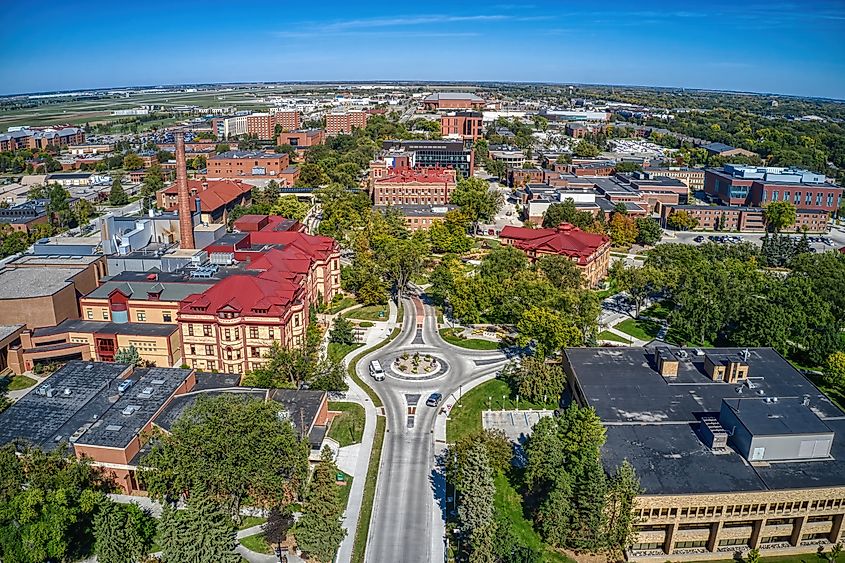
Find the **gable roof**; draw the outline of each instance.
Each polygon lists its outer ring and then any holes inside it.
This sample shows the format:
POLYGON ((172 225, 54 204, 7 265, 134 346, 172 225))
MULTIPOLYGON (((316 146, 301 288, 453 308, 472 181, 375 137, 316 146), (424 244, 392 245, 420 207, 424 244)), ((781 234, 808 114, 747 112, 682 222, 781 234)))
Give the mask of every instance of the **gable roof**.
POLYGON ((200 294, 189 295, 181 303, 179 311, 186 314, 197 313, 215 314, 221 311, 230 311, 253 315, 269 314, 275 316, 283 316, 291 304, 302 299, 302 288, 297 284, 285 279, 274 280, 246 275, 234 275, 223 279, 200 294))
POLYGON ((558 254, 577 259, 579 264, 586 264, 596 252, 601 247, 608 243, 610 239, 605 235, 586 232, 568 223, 563 223, 556 228, 538 229, 531 229, 509 226, 504 227, 500 234, 501 238, 514 240, 513 246, 522 250, 545 254, 558 254))

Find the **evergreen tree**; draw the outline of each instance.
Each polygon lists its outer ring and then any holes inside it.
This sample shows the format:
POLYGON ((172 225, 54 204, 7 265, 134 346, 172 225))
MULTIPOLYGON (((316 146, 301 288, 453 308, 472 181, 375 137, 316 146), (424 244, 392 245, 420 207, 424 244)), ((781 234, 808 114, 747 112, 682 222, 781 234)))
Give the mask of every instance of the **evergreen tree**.
POLYGON ((494 502, 495 488, 493 472, 490 466, 486 450, 483 444, 478 444, 468 451, 460 482, 456 483, 460 498, 458 509, 458 517, 461 524, 462 533, 468 540, 469 562, 484 562, 493 561, 494 555, 495 522, 494 517, 494 502))
POLYGON ((333 461, 331 452, 327 447, 322 451, 321 462, 316 466, 307 494, 302 516, 296 527, 296 537, 301 549, 316 560, 326 563, 332 561, 347 531, 343 528, 341 518, 343 510, 336 481, 337 467, 333 461))
POLYGON ((549 484, 549 488, 540 505, 534 518, 538 531, 546 542, 554 546, 568 546, 568 537, 573 516, 572 497, 572 490, 570 478, 563 467, 559 467, 549 484))
POLYGON ((128 347, 119 349, 115 355, 114 361, 118 363, 122 363, 134 366, 140 365, 141 361, 140 354, 133 344, 128 347))
POLYGON ((356 341, 356 339, 352 322, 343 317, 340 317, 335 320, 334 325, 330 333, 330 342, 348 345, 353 345, 356 341))
POLYGON ((609 484, 609 493, 607 503, 607 543, 610 554, 622 560, 624 551, 634 541, 633 522, 633 508, 634 500, 642 491, 639 480, 633 467, 626 459, 616 470, 609 484))
POLYGON ((105 499, 94 519, 95 552, 100 563, 122 563, 143 561, 146 557, 156 532, 155 520, 147 513, 135 504, 120 504, 105 499))
POLYGON ((606 545, 605 524, 605 502, 607 494, 607 487, 606 476, 598 456, 586 458, 581 470, 574 476, 571 501, 573 509, 572 519, 567 546, 577 550, 584 550, 592 552, 598 551, 606 545))
POLYGON ((113 206, 125 205, 130 201, 122 186, 120 179, 116 178, 113 182, 109 195, 109 203, 113 206))
POLYGON ((236 527, 226 511, 202 492, 198 491, 190 497, 187 508, 179 511, 166 504, 159 523, 159 543, 162 549, 162 560, 166 563, 240 563, 241 557, 235 551, 236 543, 236 527))

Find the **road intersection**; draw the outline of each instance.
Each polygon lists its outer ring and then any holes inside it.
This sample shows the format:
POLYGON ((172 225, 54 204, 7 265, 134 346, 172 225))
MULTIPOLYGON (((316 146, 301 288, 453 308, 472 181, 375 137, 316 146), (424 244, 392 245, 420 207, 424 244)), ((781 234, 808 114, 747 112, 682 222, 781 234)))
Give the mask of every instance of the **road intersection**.
POLYGON ((416 296, 404 299, 403 329, 399 336, 388 345, 363 357, 356 367, 358 376, 370 384, 383 402, 386 428, 365 560, 373 563, 386 561, 419 562, 443 561, 445 550, 445 513, 441 508, 445 503, 444 487, 437 471, 436 456, 446 444, 441 440, 435 440, 435 424, 440 408, 425 406, 426 399, 433 391, 449 397, 480 378, 488 378, 507 362, 504 352, 470 350, 447 344, 440 336, 437 329, 436 310, 416 296), (393 369, 393 360, 406 351, 410 354, 433 355, 440 365, 434 373, 418 377, 410 377, 393 369), (384 381, 374 382, 367 371, 371 360, 379 360, 387 375, 384 381))

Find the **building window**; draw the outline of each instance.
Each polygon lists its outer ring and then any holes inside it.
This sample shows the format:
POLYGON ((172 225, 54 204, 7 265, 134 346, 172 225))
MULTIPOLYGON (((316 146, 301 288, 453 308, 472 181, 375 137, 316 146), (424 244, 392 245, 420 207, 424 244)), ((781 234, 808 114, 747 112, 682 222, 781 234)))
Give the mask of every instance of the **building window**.
POLYGON ((137 311, 136 315, 138 323, 139 322, 143 322, 146 320, 146 316, 145 311, 137 311))
POLYGON ((214 355, 214 350, 212 345, 205 345, 205 355, 208 356, 214 355))
POLYGON ((94 316, 93 311, 92 309, 87 309, 86 313, 87 319, 91 320, 94 316))
POLYGON ((193 326, 192 324, 188 324, 187 327, 189 336, 193 336, 194 334, 193 326))
POLYGON ((226 341, 231 340, 231 332, 229 328, 226 328, 224 331, 224 337, 226 341))
POLYGON ((300 323, 300 319, 298 315, 294 316, 294 325, 295 327, 299 327, 300 323))
POLYGON ((107 310, 103 310, 102 315, 104 320, 108 320, 109 318, 108 312, 107 310))
POLYGON ((203 327, 203 335, 206 336, 212 336, 212 328, 210 324, 204 324, 203 327))
POLYGON ((272 327, 268 327, 268 335, 271 339, 275 337, 274 330, 274 328, 272 327))
POLYGON ((260 352, 258 347, 251 347, 251 356, 254 357, 260 357, 260 352))
POLYGON ((170 312, 164 312, 163 315, 163 322, 167 323, 172 322, 172 316, 170 312))
POLYGON ((191 344, 189 348, 191 356, 192 355, 196 355, 196 349, 195 345, 191 344))
POLYGON ((249 330, 249 334, 250 338, 259 338, 259 332, 257 327, 250 327, 249 330))
POLYGON ((206 362, 207 368, 210 371, 215 371, 216 369, 216 365, 215 361, 209 360, 206 362))

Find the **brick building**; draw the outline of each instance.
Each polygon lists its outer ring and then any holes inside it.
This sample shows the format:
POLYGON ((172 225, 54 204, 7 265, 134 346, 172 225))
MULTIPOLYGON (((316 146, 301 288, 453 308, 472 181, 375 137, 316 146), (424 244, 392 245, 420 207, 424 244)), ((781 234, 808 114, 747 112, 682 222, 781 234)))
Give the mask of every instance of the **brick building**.
POLYGON ((262 140, 276 139, 276 126, 279 125, 284 132, 298 129, 300 117, 298 111, 276 111, 247 114, 224 118, 212 118, 211 123, 212 132, 216 134, 219 139, 228 139, 242 135, 253 135, 262 140))
MULTIPOLYGON (((202 180, 192 179, 188 181, 188 186, 191 196, 198 205, 201 215, 201 221, 205 223, 227 223, 229 214, 236 206, 248 206, 251 202, 251 192, 254 187, 239 180, 202 180)), ((178 185, 174 183, 156 193, 156 200, 157 206, 167 211, 177 210, 178 200, 178 185)))
MULTIPOLYGON (((471 142, 462 140, 387 140, 383 142, 383 157, 388 160, 395 156, 399 159, 409 158, 409 167, 430 167, 453 168, 464 178, 471 177, 474 173, 474 150, 471 142)), ((401 164, 397 163, 393 166, 399 168, 401 164)))
POLYGON ((325 131, 321 129, 309 129, 307 130, 293 130, 281 133, 278 137, 276 141, 278 145, 290 145, 298 149, 317 145, 321 145, 325 143, 325 131))
POLYGON ((365 128, 370 113, 362 110, 350 110, 342 112, 331 112, 326 115, 326 135, 351 134, 354 129, 359 128, 365 128))
POLYGON ((506 226, 501 230, 499 237, 505 244, 523 250, 532 262, 543 255, 554 254, 565 256, 572 260, 581 272, 589 286, 595 286, 608 275, 611 242, 608 236, 592 233, 588 233, 568 223, 564 223, 555 228, 534 229, 506 226))
POLYGON ((451 112, 440 117, 441 131, 441 136, 446 137, 458 137, 462 139, 475 141, 482 135, 482 116, 481 112, 463 111, 458 112, 451 112))
POLYGON ((646 561, 728 559, 736 552, 759 549, 763 557, 816 552, 842 540, 845 514, 845 419, 841 410, 781 356, 771 348, 614 348, 565 348, 563 365, 568 377, 568 391, 578 404, 594 408, 607 433, 601 460, 609 473, 625 460, 634 466, 644 492, 636 498, 633 511, 635 537, 625 559, 646 561))
POLYGON ((448 110, 463 109, 467 110, 474 109, 482 109, 486 103, 483 99, 476 95, 471 93, 451 92, 441 92, 432 94, 423 99, 423 105, 426 110, 448 110))
MULTIPOLYGON (((713 231, 764 232, 766 228, 763 209, 758 207, 711 205, 669 205, 664 205, 660 210, 661 222, 665 225, 668 218, 674 213, 682 210, 698 221, 698 226, 693 230, 713 231)), ((823 233, 828 231, 828 214, 825 210, 802 209, 796 209, 796 223, 788 229, 798 232, 805 230, 810 233, 823 233)))
POLYGON ((9 152, 22 149, 43 150, 49 146, 56 147, 62 147, 70 145, 78 145, 85 142, 85 134, 82 129, 75 127, 65 127, 58 129, 49 128, 43 129, 36 129, 24 128, 16 131, 0 134, 0 152, 9 152))
POLYGON ((271 153, 260 151, 228 151, 209 158, 207 162, 207 175, 209 179, 215 178, 244 179, 275 179, 279 182, 292 186, 298 176, 298 168, 290 166, 290 159, 287 154, 271 153))
POLYGON ((699 191, 704 190, 704 177, 705 173, 704 169, 700 169, 680 167, 658 168, 660 167, 649 167, 644 169, 643 173, 648 178, 666 177, 679 180, 688 186, 690 191, 699 191))
POLYGON ((772 201, 788 201, 793 203, 796 208, 811 209, 819 209, 832 212, 838 209, 843 197, 843 188, 827 182, 825 176, 804 170, 791 168, 741 166, 737 165, 726 165, 721 169, 705 169, 705 191, 708 195, 726 205, 763 206, 772 201))
POLYGON ((456 175, 455 170, 446 168, 401 168, 392 170, 389 175, 374 181, 372 191, 372 197, 375 205, 444 205, 449 203, 453 192, 456 186, 456 175))
POLYGON ((425 229, 430 228, 433 224, 441 222, 445 219, 446 214, 450 211, 457 209, 457 206, 451 205, 400 205, 382 206, 375 206, 376 209, 382 212, 392 209, 400 211, 404 218, 405 224, 409 231, 414 232, 420 229, 425 229))

